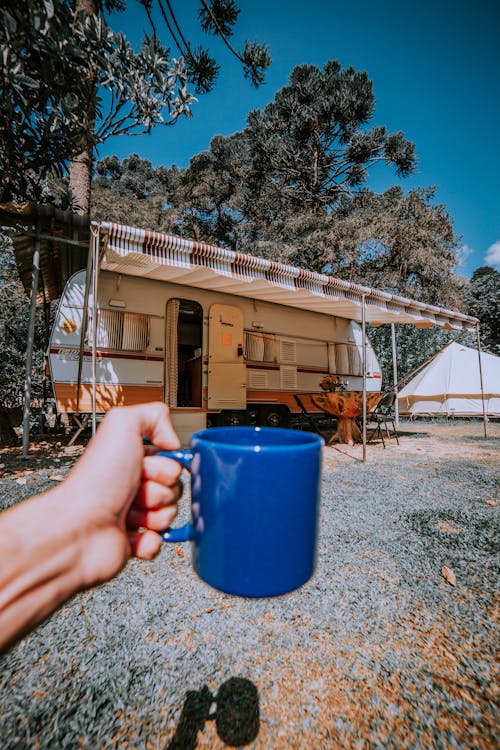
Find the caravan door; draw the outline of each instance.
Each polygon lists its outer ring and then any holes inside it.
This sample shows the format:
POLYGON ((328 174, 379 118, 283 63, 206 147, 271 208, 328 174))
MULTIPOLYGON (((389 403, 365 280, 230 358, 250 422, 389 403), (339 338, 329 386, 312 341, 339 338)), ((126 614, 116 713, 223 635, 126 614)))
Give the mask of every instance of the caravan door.
POLYGON ((238 307, 222 304, 215 304, 210 307, 209 320, 209 352, 208 375, 208 409, 246 409, 246 367, 243 354, 244 348, 243 313, 238 307))

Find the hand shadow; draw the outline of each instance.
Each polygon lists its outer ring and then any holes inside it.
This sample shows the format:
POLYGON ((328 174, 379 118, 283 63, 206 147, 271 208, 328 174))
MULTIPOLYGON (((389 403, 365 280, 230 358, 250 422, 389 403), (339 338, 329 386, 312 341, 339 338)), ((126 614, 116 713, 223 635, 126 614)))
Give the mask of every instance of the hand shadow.
POLYGON ((196 750, 198 731, 203 731, 206 721, 214 719, 218 735, 227 746, 240 747, 250 743, 256 738, 260 725, 259 697, 257 689, 251 681, 243 678, 232 677, 221 685, 217 696, 213 696, 207 686, 203 686, 200 690, 187 692, 179 723, 175 733, 166 750, 196 750), (216 703, 216 712, 210 712, 211 706, 216 703))

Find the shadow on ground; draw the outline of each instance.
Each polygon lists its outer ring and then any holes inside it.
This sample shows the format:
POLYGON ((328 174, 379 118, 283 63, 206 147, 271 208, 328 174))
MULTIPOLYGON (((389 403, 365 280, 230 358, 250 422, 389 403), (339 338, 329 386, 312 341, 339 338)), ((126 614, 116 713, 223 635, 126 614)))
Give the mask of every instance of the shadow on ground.
POLYGON ((227 746, 240 747, 250 744, 258 735, 260 723, 259 697, 257 689, 251 681, 242 678, 232 677, 221 685, 215 697, 205 684, 200 690, 187 692, 180 719, 174 736, 165 750, 195 750, 198 740, 198 733, 203 731, 207 721, 214 720, 218 736, 227 746), (211 710, 215 705, 215 711, 211 710))

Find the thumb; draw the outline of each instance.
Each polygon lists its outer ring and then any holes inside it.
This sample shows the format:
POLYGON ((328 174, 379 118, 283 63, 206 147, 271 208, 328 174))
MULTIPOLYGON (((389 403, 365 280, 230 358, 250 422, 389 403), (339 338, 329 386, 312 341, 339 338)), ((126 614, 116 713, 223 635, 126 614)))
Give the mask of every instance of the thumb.
POLYGON ((161 402, 153 402, 142 405, 127 407, 131 421, 135 421, 135 426, 140 437, 148 437, 154 445, 160 448, 174 450, 180 447, 180 441, 172 425, 169 410, 167 405, 161 402))

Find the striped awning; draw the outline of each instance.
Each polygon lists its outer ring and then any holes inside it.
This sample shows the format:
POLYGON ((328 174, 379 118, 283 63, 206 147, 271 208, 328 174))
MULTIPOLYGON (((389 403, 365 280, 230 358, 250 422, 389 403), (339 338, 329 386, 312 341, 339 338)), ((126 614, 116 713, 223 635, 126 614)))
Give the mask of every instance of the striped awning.
POLYGON ((104 222, 99 224, 101 268, 108 271, 166 281, 314 311, 345 318, 361 321, 362 300, 365 299, 366 321, 374 325, 389 323, 408 323, 424 328, 435 325, 454 330, 474 330, 478 321, 474 318, 454 311, 398 296, 333 277, 194 241, 174 236, 113 223, 104 222))

